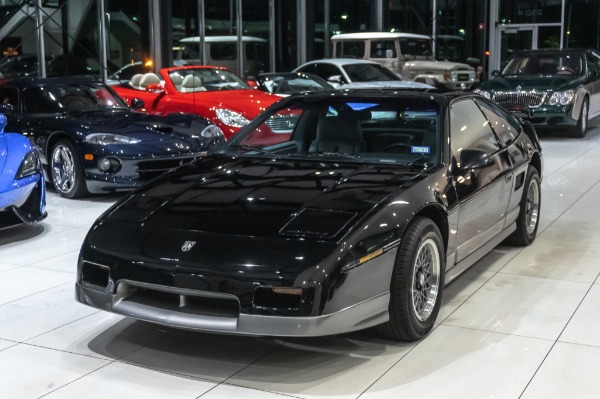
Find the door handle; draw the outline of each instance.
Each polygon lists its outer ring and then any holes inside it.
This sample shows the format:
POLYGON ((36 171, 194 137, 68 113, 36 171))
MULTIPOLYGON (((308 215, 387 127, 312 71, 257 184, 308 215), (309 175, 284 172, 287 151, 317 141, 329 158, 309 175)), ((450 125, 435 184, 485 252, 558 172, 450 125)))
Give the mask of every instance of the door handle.
POLYGON ((507 183, 512 181, 513 176, 512 174, 508 174, 505 176, 505 180, 507 183))

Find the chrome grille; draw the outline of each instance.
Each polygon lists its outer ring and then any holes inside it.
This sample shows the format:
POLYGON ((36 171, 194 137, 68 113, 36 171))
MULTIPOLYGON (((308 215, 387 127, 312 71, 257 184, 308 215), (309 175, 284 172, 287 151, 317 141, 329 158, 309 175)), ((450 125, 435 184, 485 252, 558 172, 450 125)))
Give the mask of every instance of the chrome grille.
POLYGON ((298 120, 298 116, 294 115, 290 115, 288 116, 276 116, 269 118, 266 122, 267 126, 275 133, 288 133, 292 132, 298 120))
POLYGON ((546 94, 539 92, 526 92, 522 91, 520 92, 496 92, 493 97, 493 99, 497 104, 502 105, 508 105, 512 104, 527 105, 531 107, 538 107, 544 102, 546 94))

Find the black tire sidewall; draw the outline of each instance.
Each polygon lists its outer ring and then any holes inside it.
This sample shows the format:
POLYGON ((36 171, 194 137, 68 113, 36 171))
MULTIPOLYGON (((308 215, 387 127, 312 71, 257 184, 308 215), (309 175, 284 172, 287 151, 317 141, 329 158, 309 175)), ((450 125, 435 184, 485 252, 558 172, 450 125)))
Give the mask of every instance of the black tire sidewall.
POLYGON ((517 234, 520 234, 522 239, 519 244, 524 245, 528 245, 534 241, 537 235, 537 231, 539 227, 541 203, 542 198, 541 195, 541 182, 537 170, 533 167, 529 165, 523 191, 522 200, 520 206, 520 210, 517 223, 517 234), (539 201, 538 206, 538 216, 535 228, 532 233, 529 233, 527 227, 527 196, 532 179, 537 180, 538 194, 539 201))
POLYGON ((588 122, 589 110, 589 102, 587 98, 585 98, 582 103, 579 118, 575 127, 573 131, 573 136, 577 138, 582 138, 586 136, 588 122), (586 111, 584 116, 584 104, 586 104, 586 111), (585 130, 583 122, 585 118, 585 130))
POLYGON ((390 320, 395 323, 406 323, 404 330, 411 339, 418 339, 430 332, 433 327, 441 305, 444 282, 445 256, 444 246, 438 228, 430 219, 418 218, 408 227, 401 244, 397 255, 394 270, 394 279, 392 286, 390 313, 390 320), (411 294, 414 263, 418 250, 423 242, 428 239, 432 239, 437 244, 440 264, 439 285, 435 305, 427 320, 422 321, 417 318, 413 307, 411 294))
POLYGON ((79 157, 79 154, 75 148, 74 144, 68 140, 60 139, 52 148, 50 163, 50 174, 51 180, 56 190, 62 197, 69 198, 76 198, 82 196, 87 192, 87 188, 85 184, 85 172, 81 161, 79 157), (75 180, 70 191, 64 192, 54 185, 53 165, 54 167, 54 153, 57 147, 66 146, 71 153, 74 162, 75 180))

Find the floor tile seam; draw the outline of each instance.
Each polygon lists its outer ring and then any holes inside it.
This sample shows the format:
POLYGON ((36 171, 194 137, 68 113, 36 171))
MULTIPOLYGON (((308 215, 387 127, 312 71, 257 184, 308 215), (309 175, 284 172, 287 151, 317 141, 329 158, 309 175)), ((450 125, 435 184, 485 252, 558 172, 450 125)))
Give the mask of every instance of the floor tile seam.
MULTIPOLYGON (((70 250, 60 254, 53 255, 44 259, 46 261, 48 261, 65 255, 68 254, 75 252, 79 253, 80 249, 79 247, 78 249, 76 249, 70 250)), ((37 261, 29 264, 27 265, 32 265, 32 267, 36 267, 37 266, 33 266, 33 263, 38 263, 42 261, 37 261)))
POLYGON ((550 348, 529 380, 523 390, 519 396, 519 399, 521 399, 527 390, 533 380, 538 373, 541 368, 552 351, 559 341, 565 330, 581 306, 591 290, 594 284, 590 284, 590 286, 581 300, 565 324, 550 348))
POLYGON ((303 399, 302 396, 291 395, 291 394, 272 391, 265 389, 260 389, 253 387, 251 387, 240 384, 229 383, 221 382, 205 392, 201 395, 196 398, 197 399, 201 398, 213 390, 220 386, 232 386, 234 387, 248 389, 259 392, 269 393, 286 397, 297 399, 303 399))
POLYGON ((360 398, 368 391, 387 374, 401 361, 420 345, 421 345, 428 336, 436 330, 438 329, 441 324, 437 324, 439 325, 434 325, 433 329, 429 332, 427 336, 418 341, 418 342, 389 367, 384 371, 370 384, 356 397, 356 399, 360 398))
POLYGON ((41 349, 68 354, 74 355, 81 356, 92 359, 104 361, 108 363, 114 363, 116 360, 106 357, 106 356, 86 354, 81 353, 67 350, 54 348, 38 344, 31 343, 31 342, 24 341, 18 343, 18 344, 36 348, 41 349))
POLYGON ((3 351, 13 347, 16 345, 22 344, 23 342, 13 340, 13 339, 0 338, 1 340, 6 341, 11 343, 12 344, 4 348, 0 349, 0 353, 3 352, 3 351))
MULTIPOLYGON (((68 274, 72 274, 76 277, 77 270, 76 269, 72 271, 68 271, 46 267, 34 266, 32 264, 28 264, 21 267, 29 267, 34 269, 47 271, 58 272, 68 274)), ((33 263, 39 263, 39 261, 37 261, 33 263)), ((74 277, 73 282, 76 282, 74 277)))
POLYGON ((39 294, 44 293, 57 288, 68 285, 72 284, 72 282, 64 282, 66 283, 59 284, 55 286, 50 287, 34 293, 8 301, 9 302, 0 303, 0 308, 3 306, 31 297, 39 294))
MULTIPOLYGON (((590 285, 594 284, 593 281, 588 281, 590 282, 568 279, 564 279, 552 277, 540 276, 531 275, 515 273, 516 272, 511 272, 503 271, 504 267, 503 268, 497 272, 498 274, 514 276, 524 277, 554 281, 566 282, 577 283, 584 285, 590 285)), ((597 277, 593 278, 596 279, 597 277)))
POLYGON ((282 343, 275 341, 276 343, 273 348, 261 356, 260 356, 253 361, 245 365, 245 366, 238 370, 228 377, 222 380, 223 383, 227 383, 228 381, 248 368, 263 359, 270 355, 276 351, 284 347, 282 343))
POLYGON ((5 263, 4 265, 11 267, 5 270, 0 270, 0 275, 3 273, 10 271, 12 271, 19 268, 23 267, 26 265, 8 264, 5 263))
POLYGON ((537 337, 528 335, 512 333, 509 333, 501 331, 496 331, 460 325, 453 324, 445 321, 439 325, 441 325, 455 328, 459 328, 474 331, 503 335, 509 337, 517 337, 530 339, 555 343, 559 335, 556 338, 549 338, 537 337))
MULTIPOLYGON (((597 143, 593 145, 588 147, 584 151, 580 153, 575 157, 572 158, 558 168, 554 170, 548 174, 544 174, 543 177, 547 177, 559 172, 560 171, 565 167, 575 162, 579 161, 582 157, 596 149, 596 148, 600 146, 600 143, 597 143)), ((544 153, 543 150, 543 141, 542 143, 542 157, 544 153)))
POLYGON ((600 349, 600 344, 596 345, 592 344, 588 344, 577 342, 569 341, 565 340, 561 340, 560 337, 559 338, 557 341, 557 343, 562 344, 566 344, 578 346, 583 347, 596 349, 600 349))
POLYGON ((108 362, 108 363, 101 366, 84 374, 65 384, 42 395, 37 397, 37 399, 40 399, 45 397, 76 382, 110 365, 113 362, 108 362))
MULTIPOLYGON (((86 315, 56 327, 50 329, 44 332, 29 338, 21 342, 24 343, 30 343, 30 341, 57 330, 78 322, 94 315, 98 314, 102 311, 100 310, 96 310, 91 308, 92 313, 86 315)), ((42 346, 44 345, 39 345, 42 346)), ((47 348, 50 349, 52 348, 47 348)))

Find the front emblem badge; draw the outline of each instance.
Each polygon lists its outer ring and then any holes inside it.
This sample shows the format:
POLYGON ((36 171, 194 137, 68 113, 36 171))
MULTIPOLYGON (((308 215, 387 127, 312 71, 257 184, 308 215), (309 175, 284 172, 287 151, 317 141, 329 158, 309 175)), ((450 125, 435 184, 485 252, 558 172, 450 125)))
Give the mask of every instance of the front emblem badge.
POLYGON ((516 89, 519 93, 522 89, 522 86, 521 85, 517 85, 516 89))
POLYGON ((181 249, 183 252, 187 252, 191 250, 194 246, 197 243, 194 241, 186 241, 183 245, 181 249))

